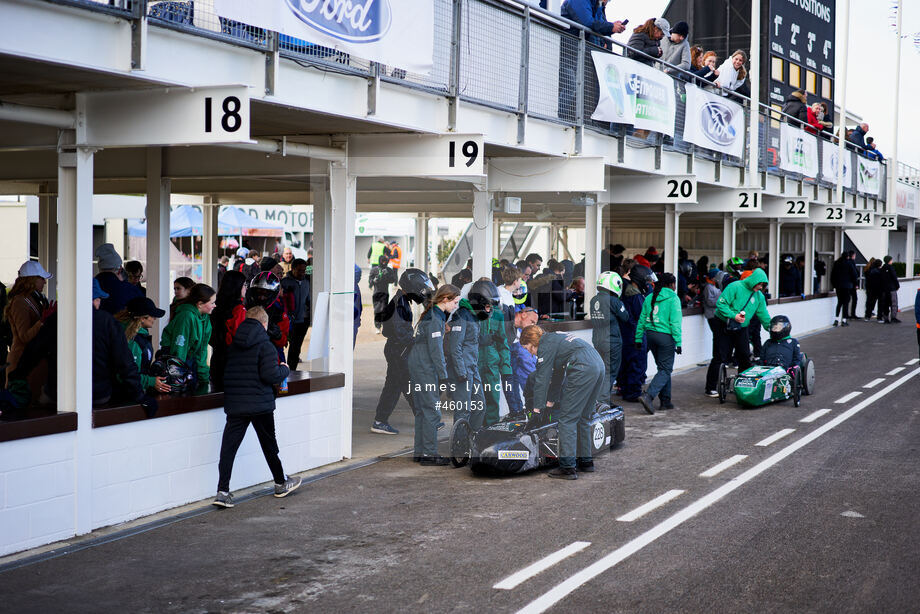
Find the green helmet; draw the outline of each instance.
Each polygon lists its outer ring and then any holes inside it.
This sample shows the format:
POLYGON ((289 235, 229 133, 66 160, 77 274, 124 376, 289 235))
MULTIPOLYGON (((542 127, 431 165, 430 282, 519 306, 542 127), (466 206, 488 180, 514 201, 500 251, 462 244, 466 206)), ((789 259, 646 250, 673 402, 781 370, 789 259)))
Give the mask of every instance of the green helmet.
POLYGON ((744 260, 739 257, 732 257, 729 261, 727 268, 732 272, 739 276, 744 269, 744 260))
POLYGON ((622 291, 623 282, 621 276, 617 273, 609 271, 602 272, 597 281, 597 287, 605 289, 615 295, 619 296, 622 291))

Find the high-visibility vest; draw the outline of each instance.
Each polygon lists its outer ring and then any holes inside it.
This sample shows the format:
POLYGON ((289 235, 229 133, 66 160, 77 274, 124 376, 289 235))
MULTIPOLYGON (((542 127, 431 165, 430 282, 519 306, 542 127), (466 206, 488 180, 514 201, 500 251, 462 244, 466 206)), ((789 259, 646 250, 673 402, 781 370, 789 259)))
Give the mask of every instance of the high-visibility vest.
POLYGON ((384 254, 387 247, 385 243, 377 241, 375 241, 372 245, 369 259, 371 266, 378 265, 379 261, 379 257, 384 254))
POLYGON ((390 266, 394 269, 400 268, 401 262, 401 256, 402 254, 401 249, 398 245, 390 247, 391 253, 389 262, 390 266))

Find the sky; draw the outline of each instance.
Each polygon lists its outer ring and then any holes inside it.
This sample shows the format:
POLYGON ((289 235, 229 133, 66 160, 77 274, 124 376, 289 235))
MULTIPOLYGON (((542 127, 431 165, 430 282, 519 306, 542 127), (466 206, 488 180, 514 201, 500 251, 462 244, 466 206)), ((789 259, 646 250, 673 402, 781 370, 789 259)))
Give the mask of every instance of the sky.
MULTIPOLYGON (((850 111, 863 117, 870 127, 869 134, 875 137, 878 149, 884 154, 891 154, 894 136, 893 121, 895 116, 894 101, 896 35, 893 26, 892 0, 850 0, 850 26, 847 82, 847 106, 850 111)), ((920 32, 920 0, 901 0, 904 6, 903 34, 907 37, 902 41, 898 154, 899 161, 920 168, 920 119, 916 111, 920 97, 920 52, 914 43, 913 33, 920 32)), ((631 25, 640 24, 650 17, 661 15, 668 2, 664 0, 610 0, 607 10, 609 20, 628 18, 631 25)), ((845 0, 837 0, 837 68, 838 82, 843 69, 841 58, 844 31, 842 15, 845 0)), ((627 42, 631 28, 627 32, 614 36, 617 41, 627 42)))

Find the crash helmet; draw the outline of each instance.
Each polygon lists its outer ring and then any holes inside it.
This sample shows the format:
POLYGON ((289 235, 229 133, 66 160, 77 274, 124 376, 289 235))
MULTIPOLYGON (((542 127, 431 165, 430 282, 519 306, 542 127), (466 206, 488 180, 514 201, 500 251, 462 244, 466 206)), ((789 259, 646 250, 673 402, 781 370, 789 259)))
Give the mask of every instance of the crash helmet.
POLYGON ((648 267, 638 264, 633 266, 630 272, 630 280, 637 285, 640 290, 645 294, 649 292, 652 285, 658 281, 657 275, 648 267))
POLYGON ((417 268, 409 268, 404 271, 400 277, 398 284, 400 288, 410 300, 418 304, 426 303, 434 293, 435 288, 428 274, 417 268))
POLYGON ((622 277, 617 273, 609 271, 604 271, 599 277, 596 284, 598 288, 604 289, 617 296, 620 296, 622 291, 623 283, 622 277))
POLYGON ((788 317, 784 315, 776 315, 770 321, 770 337, 771 341, 777 342, 791 335, 791 323, 788 317))
POLYGON ((149 368, 149 374, 154 377, 163 378, 173 393, 180 393, 186 391, 191 385, 194 378, 194 374, 186 363, 177 357, 168 356, 163 356, 152 362, 149 368))
POLYGON ((729 259, 726 267, 729 272, 734 274, 734 275, 739 278, 744 269, 744 260, 739 257, 733 257, 729 259))
POLYGON ((247 307, 260 306, 267 309, 277 299, 281 289, 281 283, 277 276, 268 271, 263 271, 251 280, 246 295, 247 307))
POLYGON ((500 296, 497 288, 493 282, 486 280, 479 280, 474 283, 470 289, 468 299, 476 315, 479 320, 485 320, 489 318, 490 312, 486 311, 486 306, 490 306, 494 309, 500 303, 500 296))
POLYGON ((526 282, 522 280, 518 288, 512 295, 516 306, 524 305, 527 301, 528 297, 528 290, 526 282))
POLYGON ((686 280, 690 281, 694 281, 695 277, 695 266, 693 262, 688 259, 679 261, 681 262, 678 265, 678 270, 679 274, 683 276, 686 280))

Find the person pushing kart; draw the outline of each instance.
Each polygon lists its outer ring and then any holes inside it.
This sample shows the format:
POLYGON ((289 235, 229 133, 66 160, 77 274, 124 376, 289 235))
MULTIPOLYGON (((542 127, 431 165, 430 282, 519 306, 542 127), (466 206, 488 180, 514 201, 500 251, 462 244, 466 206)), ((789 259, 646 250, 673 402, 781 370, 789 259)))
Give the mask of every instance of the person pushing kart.
POLYGON ((748 328, 755 314, 763 328, 769 331, 768 324, 771 318, 767 309, 765 296, 762 291, 766 288, 768 281, 766 273, 761 269, 757 269, 745 279, 729 284, 721 294, 717 303, 716 316, 726 323, 725 334, 736 354, 740 373, 751 367, 750 336, 748 328))
POLYGON ((533 411, 540 413, 548 408, 547 399, 555 371, 565 370, 566 377, 560 402, 554 408, 554 415, 558 420, 559 466, 548 473, 551 478, 577 480, 577 469, 587 472, 593 472, 592 439, 590 424, 600 392, 605 387, 604 364, 594 347, 588 342, 573 335, 562 333, 546 333, 538 325, 530 325, 521 332, 520 344, 537 358, 537 367, 532 377, 534 381, 533 411))

